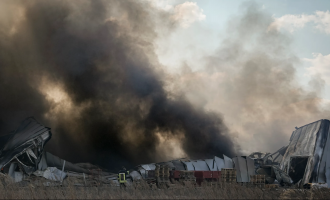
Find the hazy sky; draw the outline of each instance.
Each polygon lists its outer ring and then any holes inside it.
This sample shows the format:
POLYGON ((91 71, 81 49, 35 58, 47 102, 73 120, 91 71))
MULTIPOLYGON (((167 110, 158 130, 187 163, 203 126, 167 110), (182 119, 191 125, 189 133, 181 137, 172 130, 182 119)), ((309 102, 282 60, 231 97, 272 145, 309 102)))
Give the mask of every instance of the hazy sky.
MULTIPOLYGON (((297 69, 299 80, 303 85, 307 85, 310 73, 325 70, 326 73, 321 76, 327 83, 322 94, 322 98, 330 99, 330 79, 325 74, 329 75, 330 44, 330 1, 324 0, 317 0, 313 1, 305 0, 294 0, 290 1, 286 0, 275 1, 269 0, 257 0, 256 2, 268 13, 276 19, 283 17, 287 23, 279 30, 287 33, 293 40, 292 49, 302 62, 299 68, 297 69), (304 19, 305 18, 316 16, 318 11, 324 12, 324 16, 319 16, 314 20, 304 19), (318 28, 319 23, 315 21, 319 19, 323 19, 322 28, 318 28), (327 66, 322 67, 321 59, 326 59, 327 66)), ((224 36, 224 32, 229 20, 234 16, 240 14, 240 9, 246 1, 240 0, 231 1, 213 0, 186 1, 176 0, 165 0, 158 1, 157 5, 165 9, 171 6, 175 7, 176 5, 190 2, 196 3, 198 15, 204 16, 199 20, 197 19, 187 27, 177 30, 165 39, 164 45, 161 45, 160 49, 166 48, 166 51, 160 51, 159 56, 161 60, 167 67, 176 69, 176 67, 181 66, 183 62, 187 62, 196 68, 200 67, 199 62, 196 62, 201 54, 210 53, 216 49, 219 45, 224 36)))
MULTIPOLYGON (((174 18, 181 22, 181 27, 159 37, 156 44, 156 51, 160 61, 172 74, 178 74, 177 79, 183 80, 174 87, 182 87, 189 99, 197 105, 201 105, 207 109, 221 113, 224 119, 243 150, 247 153, 255 150, 266 151, 272 151, 286 144, 295 126, 300 126, 322 118, 329 118, 327 112, 330 98, 330 1, 325 0, 321 1, 285 1, 258 0, 254 1, 237 1, 203 0, 197 1, 165 0, 154 3, 157 7, 173 13, 174 18), (282 84, 274 83, 279 92, 279 101, 271 103, 265 103, 271 100, 263 95, 253 100, 253 106, 240 104, 233 105, 238 98, 247 98, 241 93, 249 89, 247 84, 238 91, 228 92, 219 92, 230 86, 230 78, 235 85, 235 77, 242 75, 242 71, 235 72, 231 70, 245 63, 246 61, 239 62, 228 68, 210 72, 210 57, 221 57, 220 52, 226 52, 225 47, 228 43, 235 43, 241 39, 234 36, 236 31, 239 27, 233 28, 234 24, 242 22, 250 15, 244 14, 245 10, 250 4, 254 4, 254 9, 265 14, 258 17, 271 17, 271 21, 261 29, 255 30, 257 34, 277 30, 283 39, 283 46, 288 52, 282 52, 283 56, 278 55, 281 59, 290 54, 295 61, 290 62, 289 68, 281 68, 288 71, 292 64, 294 71, 292 75, 288 75, 290 81, 282 84), (315 110, 310 110, 306 113, 300 113, 299 109, 303 110, 312 107, 299 105, 300 103, 310 101, 305 99, 313 99, 318 102, 314 104, 315 110), (286 98, 294 92, 283 92, 288 88, 292 91, 302 91, 299 97, 286 98), (285 107, 289 105, 295 105, 295 111, 285 107), (260 106, 261 112, 251 108, 260 106), (276 113, 283 113, 275 117, 276 113), (295 98, 302 99, 296 102, 295 98), (227 102, 234 98, 233 102, 227 102)), ((242 40, 244 48, 248 53, 235 60, 241 60, 245 56, 254 55, 258 49, 254 49, 257 45, 262 45, 262 41, 250 41, 242 40)), ((276 43, 268 42, 265 46, 264 53, 270 56, 277 56, 275 51, 270 50, 276 43)), ((240 30, 244 36, 244 31, 249 32, 255 27, 252 19, 250 25, 240 30)), ((263 82, 256 81, 259 86, 255 87, 255 91, 259 91, 263 82)), ((260 70, 255 73, 251 71, 252 75, 259 74, 260 70)), ((227 61, 224 65, 232 65, 227 61)), ((273 40, 268 34, 269 40, 273 40)), ((276 66, 271 70, 276 70, 276 66)), ((276 97, 267 97, 271 99, 276 97)))

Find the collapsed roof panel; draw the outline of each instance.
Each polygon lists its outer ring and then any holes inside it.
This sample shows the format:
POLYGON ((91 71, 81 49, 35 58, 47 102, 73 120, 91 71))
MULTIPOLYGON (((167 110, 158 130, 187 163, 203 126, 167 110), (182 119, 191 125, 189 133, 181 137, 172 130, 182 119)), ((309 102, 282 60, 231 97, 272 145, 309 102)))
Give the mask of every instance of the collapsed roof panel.
POLYGON ((8 134, 0 137, 0 151, 2 151, 9 139, 12 138, 14 133, 10 133, 12 134, 8 134))
POLYGON ((1 154, 0 161, 0 168, 2 168, 6 165, 11 161, 17 157, 23 154, 24 152, 25 154, 25 151, 31 147, 31 144, 27 144, 23 145, 11 151, 7 151, 7 152, 1 154))
POLYGON ((11 150, 18 147, 23 144, 31 141, 35 139, 40 136, 42 136, 42 140, 45 140, 50 139, 51 135, 50 132, 50 128, 44 126, 39 123, 32 117, 31 117, 24 120, 16 131, 12 134, 10 134, 11 136, 1 149, 3 152, 11 150))
POLYGON ((296 176, 299 171, 303 171, 303 175, 299 175, 304 177, 294 177, 293 179, 301 178, 303 184, 310 183, 308 182, 317 183, 325 182, 326 173, 324 167, 324 165, 327 170, 327 165, 330 161, 327 151, 329 150, 330 140, 328 139, 330 122, 329 120, 320 120, 296 129, 292 134, 288 147, 281 163, 281 168, 287 173, 292 175, 289 176, 296 176), (301 166, 300 162, 306 162, 305 166, 301 166), (295 170, 294 167, 295 166, 299 167, 299 170, 295 170), (322 169, 319 167, 323 167, 322 169))
MULTIPOLYGON (((42 158, 43 162, 42 160, 43 165, 45 162, 46 164, 47 165, 42 167, 55 167, 59 169, 62 169, 64 165, 64 170, 67 171, 79 172, 80 173, 91 174, 94 172, 80 167, 79 166, 60 158, 48 152, 43 152, 42 158), (65 161, 65 163, 63 162, 65 161)), ((43 170, 42 168, 41 170, 43 170)))

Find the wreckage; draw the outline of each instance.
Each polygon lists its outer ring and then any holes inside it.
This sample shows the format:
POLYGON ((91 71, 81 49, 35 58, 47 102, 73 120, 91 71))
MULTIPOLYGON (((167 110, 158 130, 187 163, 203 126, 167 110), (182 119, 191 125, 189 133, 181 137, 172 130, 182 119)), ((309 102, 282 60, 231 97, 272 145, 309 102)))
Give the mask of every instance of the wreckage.
POLYGON ((178 159, 159 163, 141 164, 130 170, 123 169, 118 173, 107 172, 94 165, 87 163, 73 164, 43 150, 45 146, 52 136, 51 129, 42 125, 32 117, 23 121, 18 129, 7 135, 0 137, 0 162, 1 174, 12 178, 17 183, 32 177, 42 177, 48 180, 62 184, 66 177, 73 177, 81 183, 74 183, 78 186, 87 186, 95 180, 99 183, 126 187, 143 182, 151 187, 165 188, 190 185, 198 186, 231 183, 249 184, 264 187, 268 185, 286 186, 295 185, 301 187, 312 184, 330 185, 330 139, 328 140, 330 120, 320 120, 296 129, 292 134, 289 145, 281 148, 273 153, 267 153, 255 152, 248 156, 238 156, 230 158, 223 154, 222 158, 215 156, 213 158, 193 160, 186 158, 178 159))
MULTIPOLYGON (((25 176, 35 175, 36 176, 40 176, 53 181, 62 181, 68 175, 83 174, 89 175, 94 173, 92 169, 96 167, 90 164, 74 164, 51 154, 43 150, 47 142, 51 139, 52 135, 50 128, 44 126, 38 122, 32 117, 31 117, 24 120, 21 124, 18 129, 7 135, 0 137, 0 162, 1 174, 7 174, 17 182, 22 181, 25 176)), ((111 175, 110 173, 102 172, 103 177, 111 175)))
POLYGON ((310 184, 327 184, 327 187, 330 187, 330 143, 329 132, 330 120, 323 119, 318 121, 311 123, 296 129, 291 135, 290 142, 284 155, 281 163, 281 167, 292 179, 294 183, 299 183, 300 186, 304 186, 310 184))

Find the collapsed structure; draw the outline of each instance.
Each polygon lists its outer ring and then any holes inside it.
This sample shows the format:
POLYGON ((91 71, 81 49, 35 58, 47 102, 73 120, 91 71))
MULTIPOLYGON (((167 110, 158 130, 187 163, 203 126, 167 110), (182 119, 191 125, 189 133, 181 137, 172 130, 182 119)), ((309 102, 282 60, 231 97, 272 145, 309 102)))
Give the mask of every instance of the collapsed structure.
MULTIPOLYGON (((15 180, 15 182, 20 182, 27 176, 41 176, 49 180, 56 181, 62 181, 69 174, 79 173, 88 175, 94 173, 95 166, 88 164, 74 164, 51 154, 43 150, 47 142, 51 139, 52 135, 50 128, 44 126, 38 122, 32 117, 31 117, 24 120, 18 128, 18 129, 5 136, 0 137, 0 168, 2 174, 7 174, 15 180)), ((103 171, 101 175, 107 176, 111 174, 103 171)))
POLYGON ((290 175, 294 183, 300 182, 300 185, 305 185, 311 183, 327 183, 327 187, 330 187, 330 143, 329 132, 330 120, 323 119, 318 121, 311 123, 296 129, 291 135, 290 142, 284 155, 281 163, 281 167, 286 173, 290 175))
POLYGON ((126 186, 143 181, 151 186, 155 185, 163 188, 167 188, 179 183, 182 185, 192 184, 201 186, 206 184, 210 185, 219 184, 220 182, 251 183, 256 185, 265 184, 288 186, 295 184, 301 187, 315 183, 330 184, 330 138, 328 141, 330 120, 320 120, 296 129, 292 134, 289 145, 281 148, 277 151, 273 153, 267 153, 255 152, 248 156, 238 156, 230 158, 223 154, 223 158, 215 156, 209 159, 203 159, 193 160, 185 158, 158 163, 142 164, 129 171, 124 170, 121 174, 107 172, 102 170, 96 166, 88 163, 73 164, 49 153, 43 150, 45 146, 52 136, 51 129, 40 124, 32 116, 23 121, 18 129, 7 135, 0 137, 0 162, 1 174, 11 177, 16 182, 20 182, 30 177, 42 177, 48 180, 62 183, 65 178, 69 176, 77 178, 81 182, 74 185, 88 185, 87 182, 91 182, 96 179, 95 174, 97 174, 97 180, 105 184, 111 184, 117 186, 124 184, 126 186))

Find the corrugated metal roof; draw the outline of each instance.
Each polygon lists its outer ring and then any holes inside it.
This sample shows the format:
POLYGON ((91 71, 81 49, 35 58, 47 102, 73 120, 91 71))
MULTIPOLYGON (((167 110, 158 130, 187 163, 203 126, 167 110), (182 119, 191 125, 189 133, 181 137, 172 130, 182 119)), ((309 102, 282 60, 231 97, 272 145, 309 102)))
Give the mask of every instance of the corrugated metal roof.
POLYGON ((175 167, 175 170, 185 170, 184 164, 179 160, 176 160, 172 161, 172 162, 175 167))
POLYGON ((205 161, 201 160, 197 160, 191 163, 194 165, 195 169, 195 171, 209 171, 209 167, 207 165, 205 161))
POLYGON ((223 156, 224 158, 225 168, 233 168, 233 163, 232 159, 231 159, 228 157, 224 155, 223 156))
POLYGON ((205 161, 207 164, 211 172, 212 171, 218 171, 217 163, 216 163, 214 159, 206 159, 205 161))
POLYGON ((215 155, 214 159, 217 165, 219 171, 221 171, 222 168, 225 168, 224 160, 216 156, 215 155))
POLYGON ((192 163, 193 162, 182 162, 185 164, 186 168, 186 170, 190 171, 194 171, 195 169, 192 163))

